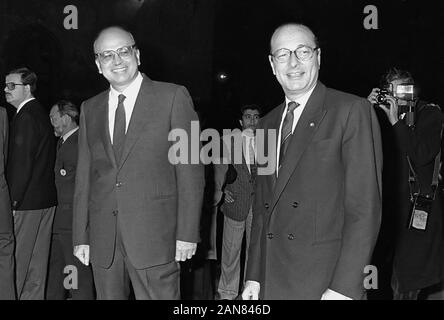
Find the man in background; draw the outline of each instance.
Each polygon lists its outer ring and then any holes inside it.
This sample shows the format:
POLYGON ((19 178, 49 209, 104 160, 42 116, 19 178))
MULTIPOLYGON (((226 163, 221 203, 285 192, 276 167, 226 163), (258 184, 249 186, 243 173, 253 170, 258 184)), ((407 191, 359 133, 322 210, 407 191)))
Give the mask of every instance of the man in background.
MULTIPOLYGON (((260 115, 259 107, 255 105, 246 105, 241 108, 242 117, 240 121, 242 131, 223 137, 224 143, 227 142, 224 149, 228 151, 228 162, 215 165, 215 183, 217 202, 223 197, 223 202, 221 209, 224 215, 224 220, 222 242, 221 271, 221 276, 219 281, 218 290, 219 299, 223 299, 234 300, 239 294, 239 290, 241 263, 241 249, 245 232, 246 246, 245 266, 248 259, 248 249, 250 241, 250 237, 252 217, 252 206, 257 170, 255 151, 255 131, 259 121, 260 115), (227 173, 229 169, 235 171, 236 179, 227 184, 227 173), (239 139, 242 141, 241 148, 235 149, 235 139, 239 139), (242 153, 238 158, 242 160, 239 164, 235 162, 236 157, 235 152, 242 153)), ((243 266, 241 270, 246 270, 243 266)), ((241 278, 245 281, 245 276, 241 278)))
POLYGON ((8 160, 7 167, 7 180, 9 185, 12 208, 14 216, 14 228, 16 240, 15 258, 16 262, 16 284, 18 300, 39 300, 44 299, 47 270, 52 226, 56 203, 56 192, 54 180, 55 141, 51 124, 46 111, 34 96, 37 80, 36 73, 26 68, 19 68, 11 71, 6 75, 5 100, 16 108, 17 112, 13 119, 10 132, 8 160))
POLYGON ((79 111, 76 105, 69 101, 61 100, 54 105, 50 112, 50 119, 53 126, 55 136, 60 138, 57 144, 57 152, 54 170, 58 204, 56 209, 53 226, 48 277, 48 282, 46 298, 50 300, 63 300, 67 298, 74 300, 94 300, 95 292, 91 267, 83 264, 74 256, 72 238, 73 202, 78 153, 78 133, 79 111), (74 281, 65 283, 65 278, 69 275, 74 275, 74 281))

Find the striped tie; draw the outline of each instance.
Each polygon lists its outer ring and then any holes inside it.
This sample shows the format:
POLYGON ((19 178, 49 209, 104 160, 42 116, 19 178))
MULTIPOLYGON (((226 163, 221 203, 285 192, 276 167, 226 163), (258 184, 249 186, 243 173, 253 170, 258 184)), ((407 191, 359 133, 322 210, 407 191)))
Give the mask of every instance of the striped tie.
POLYGON ((294 117, 293 112, 299 105, 299 103, 292 101, 288 103, 288 105, 287 112, 285 117, 283 123, 281 131, 281 145, 279 155, 279 168, 281 167, 284 159, 285 154, 287 150, 290 139, 292 134, 292 130, 294 117))

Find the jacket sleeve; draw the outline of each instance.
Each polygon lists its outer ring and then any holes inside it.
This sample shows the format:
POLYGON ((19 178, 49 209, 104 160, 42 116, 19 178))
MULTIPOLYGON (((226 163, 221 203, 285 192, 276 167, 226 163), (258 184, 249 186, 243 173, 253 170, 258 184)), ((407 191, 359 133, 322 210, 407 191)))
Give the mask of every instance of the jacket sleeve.
POLYGON ((200 241, 199 230, 203 199, 205 181, 204 174, 204 168, 200 160, 200 131, 197 129, 198 137, 192 136, 192 131, 199 123, 197 115, 194 110, 192 100, 186 88, 179 86, 175 93, 172 109, 171 122, 171 130, 180 129, 187 133, 188 141, 188 146, 187 163, 180 162, 175 165, 177 196, 178 194, 177 214, 176 240, 178 240, 196 243, 200 241))
POLYGON ((88 210, 90 181, 90 172, 91 160, 89 147, 87 139, 86 114, 84 103, 81 108, 79 124, 78 147, 78 156, 75 187, 73 205, 73 246, 82 245, 88 245, 89 243, 88 229, 89 225, 89 215, 88 210))
POLYGON ((342 155, 344 170, 344 221, 341 252, 329 288, 341 294, 354 299, 361 299, 365 291, 363 286, 365 267, 369 264, 377 238, 381 221, 382 199, 381 177, 382 173, 382 149, 379 125, 374 110, 366 100, 357 100, 350 109, 342 141, 342 155))

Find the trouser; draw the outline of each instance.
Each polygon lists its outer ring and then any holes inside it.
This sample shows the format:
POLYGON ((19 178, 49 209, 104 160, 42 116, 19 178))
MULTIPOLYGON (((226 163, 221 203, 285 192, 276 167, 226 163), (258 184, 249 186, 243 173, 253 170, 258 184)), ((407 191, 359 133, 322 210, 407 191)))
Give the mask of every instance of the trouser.
POLYGON ((103 268, 99 266, 92 265, 98 300, 128 300, 130 293, 130 285, 132 285, 136 300, 176 300, 180 299, 180 268, 179 263, 174 260, 168 263, 143 269, 137 269, 133 266, 126 253, 118 226, 114 257, 110 268, 103 268))
MULTIPOLYGON (((250 207, 248 215, 245 221, 237 221, 224 216, 224 222, 222 242, 221 273, 218 288, 219 298, 233 300, 238 296, 239 292, 240 270, 240 261, 242 242, 244 231, 246 235, 246 250, 244 266, 246 266, 248 261, 248 251, 250 240, 252 217, 252 211, 250 207)), ((244 282, 245 280, 245 276, 246 268, 244 267, 244 282)))
POLYGON ((0 233, 0 300, 14 300, 16 296, 15 295, 14 270, 14 237, 12 233, 0 233))
POLYGON ((95 299, 95 291, 92 271, 91 266, 86 266, 77 259, 73 253, 72 232, 64 233, 53 233, 52 237, 49 264, 48 277, 46 296, 47 300, 66 300, 69 295, 72 300, 91 300, 95 299))
POLYGON ((398 280, 396 276, 396 272, 394 271, 393 270, 392 276, 391 283, 393 291, 393 300, 417 300, 420 292, 421 292, 421 289, 413 290, 404 292, 400 292, 399 289, 399 284, 398 280))
POLYGON ((55 207, 45 208, 47 209, 32 210, 16 211, 14 217, 14 228, 16 239, 16 248, 15 252, 16 266, 16 282, 17 296, 19 300, 43 300, 44 298, 51 236, 52 226, 55 211, 55 207))

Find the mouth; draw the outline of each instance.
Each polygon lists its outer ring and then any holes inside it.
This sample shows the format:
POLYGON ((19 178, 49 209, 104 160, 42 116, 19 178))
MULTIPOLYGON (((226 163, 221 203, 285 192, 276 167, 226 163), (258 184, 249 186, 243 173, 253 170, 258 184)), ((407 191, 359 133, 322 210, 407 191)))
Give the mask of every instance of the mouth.
POLYGON ((298 72, 291 72, 287 73, 287 77, 291 79, 299 79, 303 77, 305 73, 306 72, 300 71, 298 72))
POLYGON ((120 68, 115 68, 111 70, 113 73, 124 73, 127 69, 127 67, 118 67, 120 68))

